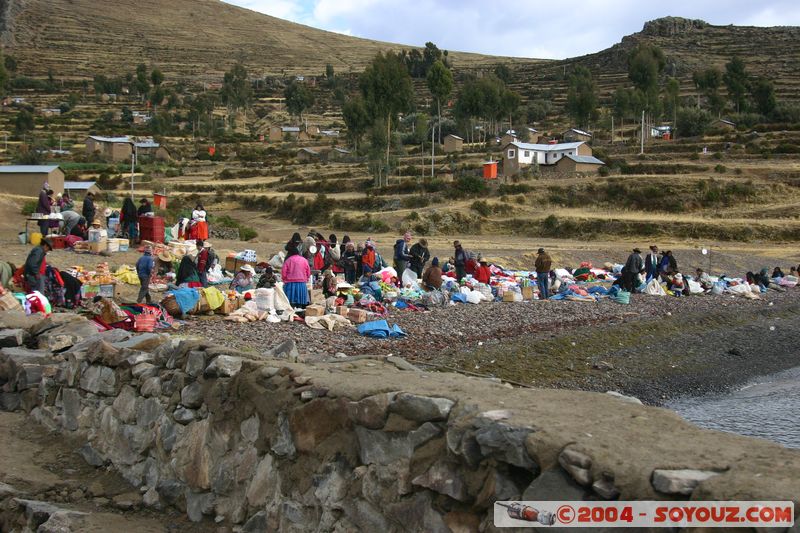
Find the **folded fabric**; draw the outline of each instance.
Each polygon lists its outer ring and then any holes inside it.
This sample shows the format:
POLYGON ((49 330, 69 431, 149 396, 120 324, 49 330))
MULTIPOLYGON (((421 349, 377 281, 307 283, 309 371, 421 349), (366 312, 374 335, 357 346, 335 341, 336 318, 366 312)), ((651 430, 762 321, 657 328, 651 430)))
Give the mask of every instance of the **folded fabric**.
POLYGON ((352 323, 345 317, 340 315, 324 315, 322 316, 311 316, 305 317, 305 322, 311 329, 327 329, 333 332, 336 326, 351 327, 352 323))
POLYGON ((467 303, 467 296, 464 294, 459 292, 457 293, 453 293, 451 296, 451 301, 459 303, 467 303))
POLYGON ((197 304, 200 298, 199 292, 197 290, 189 288, 180 288, 169 292, 174 295, 175 299, 181 310, 181 312, 185 314, 190 312, 197 304))
POLYGON ((121 265, 114 274, 116 280, 126 284, 135 285, 140 285, 140 281, 136 272, 133 268, 127 265, 121 265))
POLYGON ((386 338, 391 337, 395 338, 400 337, 405 337, 407 334, 397 325, 389 326, 386 320, 375 321, 367 322, 358 326, 358 331, 360 335, 376 338, 386 338))
POLYGON ((203 288, 202 290, 208 303, 210 309, 215 310, 222 306, 225 301, 225 296, 217 288, 213 287, 203 288))

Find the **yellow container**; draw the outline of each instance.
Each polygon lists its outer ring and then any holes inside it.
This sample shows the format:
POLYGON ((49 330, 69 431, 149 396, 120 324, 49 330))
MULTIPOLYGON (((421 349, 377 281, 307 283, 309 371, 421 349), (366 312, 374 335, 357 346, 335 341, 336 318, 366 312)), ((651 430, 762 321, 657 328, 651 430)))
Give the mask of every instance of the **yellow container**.
POLYGON ((29 235, 30 244, 36 246, 40 244, 43 237, 43 234, 39 232, 34 232, 29 235))

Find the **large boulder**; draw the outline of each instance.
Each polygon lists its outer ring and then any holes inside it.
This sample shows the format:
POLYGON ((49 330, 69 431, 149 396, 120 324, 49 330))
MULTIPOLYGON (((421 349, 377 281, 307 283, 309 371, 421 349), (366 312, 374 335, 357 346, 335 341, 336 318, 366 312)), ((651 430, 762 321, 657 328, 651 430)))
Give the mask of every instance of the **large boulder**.
POLYGON ((50 328, 38 335, 37 340, 37 347, 55 352, 62 351, 87 338, 97 335, 98 331, 96 325, 92 322, 82 317, 78 316, 76 319, 67 321, 60 325, 50 328))
POLYGON ((22 346, 29 336, 28 332, 25 329, 18 328, 14 329, 6 329, 0 330, 0 348, 13 347, 18 347, 22 346))

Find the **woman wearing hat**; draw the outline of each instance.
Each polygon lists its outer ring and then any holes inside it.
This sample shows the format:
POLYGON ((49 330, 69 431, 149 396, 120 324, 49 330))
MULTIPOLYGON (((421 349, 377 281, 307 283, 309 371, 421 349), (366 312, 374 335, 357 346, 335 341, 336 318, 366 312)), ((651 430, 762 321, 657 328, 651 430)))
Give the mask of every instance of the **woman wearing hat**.
POLYGON ((249 265, 243 265, 230 284, 230 288, 237 291, 239 293, 245 292, 254 288, 253 278, 255 271, 253 267, 249 265))
POLYGON ((284 284, 284 291, 291 305, 297 308, 305 308, 309 302, 309 297, 307 283, 311 275, 311 270, 307 260, 293 248, 288 251, 287 259, 284 262, 281 272, 281 277, 284 284))
POLYGON ((474 279, 479 282, 488 285, 491 280, 491 272, 486 259, 481 258, 479 262, 479 266, 475 269, 474 279))
POLYGON ((176 284, 181 288, 187 287, 190 288, 195 288, 202 287, 196 265, 193 260, 189 255, 185 255, 181 260, 178 269, 176 277, 176 284))
POLYGON ((165 249, 157 254, 157 269, 158 275, 163 277, 169 272, 173 272, 173 263, 175 260, 175 258, 169 250, 165 249))

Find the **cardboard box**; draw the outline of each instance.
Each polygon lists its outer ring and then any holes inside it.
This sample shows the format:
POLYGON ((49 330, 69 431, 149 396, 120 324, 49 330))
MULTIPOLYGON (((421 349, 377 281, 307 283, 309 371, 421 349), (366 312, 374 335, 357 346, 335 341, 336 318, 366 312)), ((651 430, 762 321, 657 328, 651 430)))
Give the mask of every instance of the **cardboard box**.
POLYGON ((515 300, 514 292, 512 291, 506 291, 503 295, 503 302, 509 303, 513 303, 515 300))
POLYGON ((88 251, 95 254, 99 254, 102 250, 103 251, 107 250, 108 245, 107 240, 108 239, 104 239, 100 241, 90 241, 88 244, 88 251))
POLYGON ((337 306, 336 310, 338 315, 344 316, 348 316, 349 308, 346 306, 337 306))
POLYGON ((19 301, 11 292, 7 291, 0 298, 0 310, 21 310, 22 307, 19 301))
POLYGON ((315 305, 313 304, 306 307, 305 312, 305 317, 318 316, 325 316, 325 306, 315 305))
POLYGON ((529 301, 533 300, 533 296, 534 292, 532 286, 524 286, 526 287, 522 287, 522 296, 524 300, 529 301))
POLYGON ((107 230, 103 229, 89 229, 88 234, 88 240, 91 242, 101 242, 107 240, 108 236, 107 230))
POLYGON ((231 272, 237 272, 241 267, 245 265, 249 265, 255 268, 257 264, 253 262, 249 262, 237 259, 234 257, 227 257, 225 260, 225 269, 231 272))
POLYGON ((367 311, 362 309, 349 309, 347 316, 348 319, 357 324, 361 324, 366 322, 367 318, 367 311))
POLYGON ((119 298, 121 294, 121 287, 116 284, 111 284, 89 285, 85 284, 81 286, 81 295, 83 299, 90 299, 96 296, 100 296, 108 298, 119 298))

